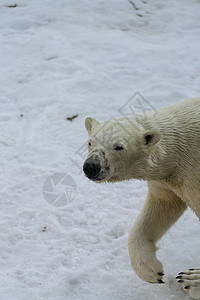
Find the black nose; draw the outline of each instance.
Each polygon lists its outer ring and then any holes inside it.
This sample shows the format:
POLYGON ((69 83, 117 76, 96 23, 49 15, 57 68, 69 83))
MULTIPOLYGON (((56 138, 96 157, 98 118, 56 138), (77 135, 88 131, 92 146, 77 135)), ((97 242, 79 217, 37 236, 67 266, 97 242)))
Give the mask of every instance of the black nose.
POLYGON ((93 178, 100 172, 101 168, 100 164, 98 162, 92 161, 90 161, 89 159, 84 163, 83 168, 83 170, 85 173, 89 178, 93 178))

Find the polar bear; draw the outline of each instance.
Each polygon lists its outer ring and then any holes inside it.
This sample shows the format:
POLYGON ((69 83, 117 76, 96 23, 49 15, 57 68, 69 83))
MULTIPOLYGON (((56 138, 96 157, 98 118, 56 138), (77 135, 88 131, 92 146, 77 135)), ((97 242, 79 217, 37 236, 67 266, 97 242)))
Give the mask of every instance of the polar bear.
MULTIPOLYGON (((91 180, 98 183, 105 182, 114 182, 132 179, 146 180, 148 185, 148 191, 144 205, 129 234, 128 244, 131 266, 140 278, 151 283, 163 283, 164 272, 162 263, 156 257, 156 243, 179 218, 189 206, 200 219, 200 97, 192 99, 161 109, 156 112, 149 112, 144 115, 128 116, 116 118, 100 123, 96 120, 91 118, 86 118, 85 125, 89 135, 88 144, 89 154, 83 166, 83 170, 86 176, 91 180)), ((177 280, 193 299, 200 299, 200 268, 178 273, 177 280)))

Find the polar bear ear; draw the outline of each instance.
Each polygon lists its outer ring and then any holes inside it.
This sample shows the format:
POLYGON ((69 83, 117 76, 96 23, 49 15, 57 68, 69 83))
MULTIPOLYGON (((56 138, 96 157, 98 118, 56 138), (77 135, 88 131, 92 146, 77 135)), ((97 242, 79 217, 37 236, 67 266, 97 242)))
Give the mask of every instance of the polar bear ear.
POLYGON ((89 135, 92 133, 93 129, 99 125, 100 123, 96 120, 92 118, 89 117, 85 119, 85 124, 86 130, 87 130, 89 135))
POLYGON ((154 130, 146 132, 143 136, 144 140, 144 144, 147 145, 154 145, 160 140, 161 136, 161 134, 157 131, 154 130))

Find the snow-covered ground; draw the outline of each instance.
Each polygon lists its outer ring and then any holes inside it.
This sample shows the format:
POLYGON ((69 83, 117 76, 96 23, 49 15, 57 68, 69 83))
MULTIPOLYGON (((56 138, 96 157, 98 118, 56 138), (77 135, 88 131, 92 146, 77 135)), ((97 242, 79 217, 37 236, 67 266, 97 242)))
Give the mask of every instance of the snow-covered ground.
MULTIPOLYGON (((147 188, 144 182, 136 181, 97 185, 87 180, 81 172, 83 160, 86 156, 85 145, 87 135, 84 125, 84 117, 91 116, 101 121, 121 114, 123 105, 138 91, 154 109, 200 95, 200 0, 174 0, 165 1, 157 0, 93 0, 44 0, 24 1, 0 0, 0 152, 1 156, 0 191, 0 300, 36 300, 40 299, 57 300, 104 300, 113 299, 122 300, 163 299, 170 300, 189 299, 174 279, 178 272, 194 267, 200 267, 200 245, 199 234, 200 226, 197 218, 189 209, 159 243, 160 250, 156 253, 165 266, 165 285, 151 285, 140 280, 130 267, 127 244, 128 232, 143 204, 147 188), (58 208, 56 202, 52 205, 44 198, 43 191, 50 175, 64 173, 68 183, 74 180, 77 187, 76 198, 69 204, 62 202, 58 208), (77 114, 79 116, 71 121, 65 119, 77 114)), ((131 100, 131 104, 136 110, 137 97, 131 100)), ((62 185, 56 191, 59 196, 63 194, 62 185)), ((126 105, 125 110, 129 109, 131 105, 126 105)))

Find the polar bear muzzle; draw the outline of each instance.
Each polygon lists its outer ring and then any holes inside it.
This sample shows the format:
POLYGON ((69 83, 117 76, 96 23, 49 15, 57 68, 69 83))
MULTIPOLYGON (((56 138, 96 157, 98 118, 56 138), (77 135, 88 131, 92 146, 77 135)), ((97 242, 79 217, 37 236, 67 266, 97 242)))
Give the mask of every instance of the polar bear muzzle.
POLYGON ((86 175, 89 179, 95 179, 100 172, 101 170, 100 162, 96 159, 94 159, 91 157, 89 158, 85 161, 85 162, 83 166, 83 170, 86 175))
POLYGON ((110 170, 108 163, 108 161, 105 156, 105 152, 102 150, 97 151, 97 150, 92 153, 91 155, 91 152, 89 156, 86 160, 83 166, 83 170, 86 176, 91 180, 99 182, 102 181, 109 176, 110 170))

